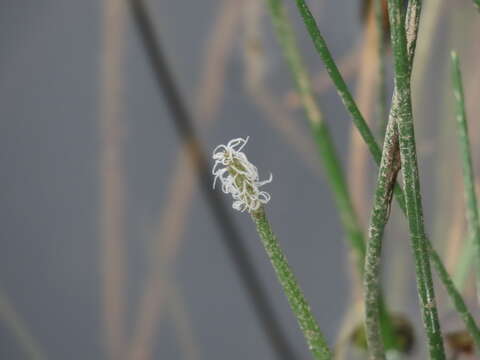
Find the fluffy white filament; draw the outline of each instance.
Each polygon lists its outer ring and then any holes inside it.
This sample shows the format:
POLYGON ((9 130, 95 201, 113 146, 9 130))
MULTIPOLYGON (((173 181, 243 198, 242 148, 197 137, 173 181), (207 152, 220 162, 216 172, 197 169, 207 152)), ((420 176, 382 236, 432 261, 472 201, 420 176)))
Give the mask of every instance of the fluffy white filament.
POLYGON ((258 210, 261 205, 269 202, 270 196, 267 192, 258 190, 260 187, 272 181, 272 174, 268 180, 260 181, 257 168, 253 164, 249 162, 245 154, 241 151, 246 144, 249 138, 237 138, 229 141, 227 145, 220 145, 215 148, 213 152, 213 158, 215 161, 212 172, 215 177, 213 184, 214 189, 218 179, 222 183, 222 192, 231 194, 234 200, 232 207, 237 210, 243 212, 246 210, 249 212, 258 210))

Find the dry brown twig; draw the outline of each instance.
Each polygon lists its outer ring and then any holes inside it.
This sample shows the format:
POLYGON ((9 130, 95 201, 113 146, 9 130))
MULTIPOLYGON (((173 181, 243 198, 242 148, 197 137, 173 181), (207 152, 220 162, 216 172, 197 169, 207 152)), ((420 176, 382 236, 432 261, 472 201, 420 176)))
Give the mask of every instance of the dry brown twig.
MULTIPOLYGON (((366 120, 371 129, 374 125, 372 120, 374 112, 376 95, 376 85, 378 81, 378 57, 377 52, 379 37, 376 27, 374 7, 371 6, 366 20, 364 33, 360 48, 360 67, 358 73, 358 79, 355 93, 358 107, 366 120)), ((368 214, 370 208, 369 203, 369 190, 368 166, 370 162, 370 155, 366 146, 355 125, 351 124, 348 170, 349 168, 349 187, 351 190, 354 206, 362 224, 366 226, 368 214)))

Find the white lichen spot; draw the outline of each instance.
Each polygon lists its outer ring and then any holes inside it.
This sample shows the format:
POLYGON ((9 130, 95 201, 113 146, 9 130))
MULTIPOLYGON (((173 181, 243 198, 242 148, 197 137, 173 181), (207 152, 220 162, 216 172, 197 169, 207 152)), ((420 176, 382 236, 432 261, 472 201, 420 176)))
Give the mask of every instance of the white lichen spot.
POLYGON ((257 168, 248 160, 245 154, 241 151, 245 146, 249 138, 237 138, 229 141, 227 145, 220 145, 215 148, 213 152, 213 158, 215 161, 212 171, 214 176, 213 189, 218 179, 222 183, 222 192, 231 194, 234 200, 232 207, 237 210, 242 212, 246 211, 250 212, 258 210, 262 204, 268 203, 271 197, 267 192, 258 190, 260 187, 272 181, 272 175, 266 180, 260 182, 257 168))

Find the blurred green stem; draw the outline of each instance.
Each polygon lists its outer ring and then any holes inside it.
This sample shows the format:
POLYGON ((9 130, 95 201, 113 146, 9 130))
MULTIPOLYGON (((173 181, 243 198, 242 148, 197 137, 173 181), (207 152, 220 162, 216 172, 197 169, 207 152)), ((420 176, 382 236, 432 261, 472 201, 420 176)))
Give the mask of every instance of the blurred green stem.
POLYGON ((309 75, 304 65, 294 37, 294 32, 281 0, 268 0, 273 23, 276 31, 277 37, 294 77, 303 106, 311 126, 320 156, 323 161, 328 182, 333 192, 335 201, 340 213, 342 223, 355 254, 359 271, 363 271, 363 263, 365 252, 365 244, 361 227, 355 213, 343 171, 341 167, 341 162, 337 154, 327 126, 314 97, 309 75))
MULTIPOLYGON (((350 114, 353 121, 369 149, 377 165, 380 165, 381 157, 381 151, 380 147, 377 143, 373 134, 360 111, 345 81, 340 73, 324 39, 308 6, 304 0, 296 0, 297 6, 316 49, 321 58, 340 97, 345 107, 350 114)), ((397 198, 400 203, 404 203, 402 191, 397 185, 395 191, 397 198)))
POLYGON ((432 262, 448 293, 454 306, 464 323, 475 344, 477 351, 477 356, 480 355, 480 331, 473 317, 469 311, 461 295, 457 290, 455 286, 437 253, 432 248, 430 242, 428 245, 432 262))
POLYGON ((462 291, 464 290, 467 278, 470 273, 472 266, 471 266, 474 261, 476 257, 476 251, 471 249, 475 246, 472 238, 468 237, 462 241, 467 244, 465 245, 462 250, 453 274, 453 281, 456 287, 462 291))
POLYGON ((6 325, 12 332, 24 352, 27 359, 36 360, 45 360, 46 357, 40 345, 30 332, 26 325, 15 310, 12 304, 5 294, 0 289, 0 318, 4 321, 6 325))
POLYGON ((299 326, 303 333, 309 348, 315 359, 322 360, 331 360, 332 354, 318 325, 299 285, 276 238, 268 221, 264 208, 262 206, 260 209, 251 213, 251 217, 256 225, 257 229, 259 235, 285 294, 292 310, 297 319, 299 326))
MULTIPOLYGON (((475 186, 475 177, 472 163, 471 148, 469 138, 465 107, 464 90, 463 92, 462 78, 458 56, 454 51, 451 55, 452 67, 452 82, 455 101, 457 130, 460 147, 461 159, 463 171, 464 189, 464 193, 466 208, 466 213, 469 235, 469 240, 467 244, 468 250, 476 255, 476 269, 477 291, 480 287, 480 225, 477 200, 475 186)), ((461 258, 469 260, 469 256, 461 258)))

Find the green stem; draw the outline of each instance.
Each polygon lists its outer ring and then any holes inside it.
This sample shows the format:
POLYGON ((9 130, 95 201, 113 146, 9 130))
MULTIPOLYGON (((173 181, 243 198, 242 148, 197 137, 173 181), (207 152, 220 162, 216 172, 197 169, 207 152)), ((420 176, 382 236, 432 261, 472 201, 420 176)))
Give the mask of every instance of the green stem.
POLYGON ((400 168, 399 149, 396 121, 389 121, 386 130, 386 137, 377 181, 375 194, 369 229, 369 238, 365 263, 364 283, 365 299, 365 319, 366 337, 370 355, 370 359, 379 360, 385 359, 385 353, 381 335, 381 329, 379 319, 379 314, 380 304, 379 300, 380 288, 380 259, 384 229, 389 217, 394 185, 396 180, 397 174, 400 168))
POLYGON ((346 109, 350 112, 352 119, 373 155, 376 162, 380 164, 381 155, 381 151, 373 135, 354 100, 352 95, 339 71, 337 66, 329 50, 325 41, 318 28, 315 20, 304 0, 296 0, 297 6, 313 42, 315 47, 323 61, 328 72, 346 109))
POLYGON ((297 319, 299 326, 303 333, 309 348, 315 359, 322 360, 330 360, 332 356, 324 337, 315 319, 308 303, 305 298, 301 289, 274 234, 268 221, 263 207, 251 214, 252 218, 256 225, 259 235, 285 294, 292 310, 297 319))
POLYGON ((438 254, 433 249, 431 243, 428 243, 431 258, 433 265, 451 297, 451 300, 455 308, 458 312, 474 342, 477 350, 477 355, 480 354, 480 331, 473 317, 469 311, 461 295, 457 290, 442 262, 438 254))
POLYGON ((460 147, 461 158, 463 170, 464 192, 466 207, 466 214, 470 240, 467 245, 471 251, 476 254, 476 263, 477 267, 476 271, 477 287, 480 288, 480 225, 475 187, 475 177, 472 163, 471 150, 468 132, 468 126, 466 117, 464 93, 462 82, 462 78, 458 56, 455 52, 452 52, 452 79, 454 98, 455 96, 457 130, 460 147), (470 244, 474 245, 472 250, 470 244))
MULTIPOLYGON (((381 306, 379 299, 380 266, 382 242, 385 227, 388 221, 396 178, 400 167, 398 130, 396 114, 398 113, 398 92, 394 90, 392 105, 388 119, 382 156, 378 174, 374 201, 369 230, 369 239, 365 264, 364 286, 365 292, 365 325, 367 342, 370 354, 375 359, 385 359, 384 348, 380 334, 379 310, 381 306)), ((421 7, 416 0, 409 2, 406 21, 410 35, 407 40, 408 58, 410 69, 413 62, 421 7)), ((404 209, 404 204, 402 200, 402 209, 404 209)))
POLYGON ((405 192, 405 201, 411 237, 412 248, 414 249, 415 265, 417 277, 417 288, 419 295, 424 325, 427 335, 431 359, 445 359, 443 344, 436 306, 434 290, 429 260, 429 254, 423 219, 423 211, 421 199, 419 175, 417 160, 411 99, 410 78, 410 63, 408 58, 404 20, 401 9, 402 0, 388 0, 388 5, 391 28, 391 38, 395 67, 395 86, 398 96, 398 126, 400 150, 405 192))
MULTIPOLYGON (((359 109, 345 81, 340 73, 324 39, 308 6, 304 0, 296 0, 297 6, 316 49, 322 60, 326 68, 331 79, 334 84, 343 103, 349 113, 354 123, 369 149, 377 165, 380 165, 381 157, 381 149, 359 109)), ((402 191, 397 185, 394 190, 398 201, 402 205, 404 203, 402 191)))
POLYGON ((379 131, 380 139, 384 139, 387 123, 387 98, 386 75, 386 68, 385 64, 386 60, 386 51, 384 31, 383 8, 383 0, 374 0, 377 37, 378 67, 378 76, 379 74, 377 90, 377 104, 379 131))
POLYGON ((343 226, 357 259, 357 266, 362 272, 365 253, 365 243, 358 218, 354 210, 343 171, 341 167, 341 162, 337 154, 328 128, 323 119, 322 114, 316 102, 314 97, 309 75, 304 65, 294 37, 294 32, 281 0, 268 0, 273 22, 279 42, 292 72, 303 106, 312 129, 317 147, 325 168, 327 179, 334 195, 334 199, 338 208, 343 226))
POLYGON ((474 248, 473 239, 467 237, 462 241, 468 245, 462 247, 463 248, 453 274, 453 281, 456 287, 462 291, 464 290, 467 279, 472 267, 472 263, 476 260, 476 254, 474 248))

